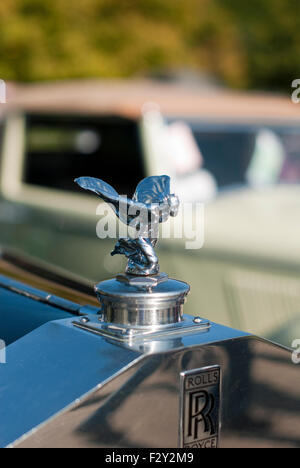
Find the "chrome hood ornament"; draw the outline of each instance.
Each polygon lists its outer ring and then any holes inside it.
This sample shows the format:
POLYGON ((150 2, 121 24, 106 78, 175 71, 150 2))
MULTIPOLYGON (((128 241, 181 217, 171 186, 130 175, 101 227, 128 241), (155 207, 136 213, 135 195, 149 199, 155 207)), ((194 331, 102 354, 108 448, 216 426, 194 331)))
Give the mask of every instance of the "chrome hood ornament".
POLYGON ((74 181, 82 188, 95 193, 103 200, 111 205, 117 217, 128 226, 135 229, 136 235, 132 237, 120 238, 111 254, 113 255, 120 254, 124 255, 129 259, 126 271, 127 274, 143 276, 154 275, 159 273, 159 264, 157 256, 154 249, 157 243, 159 231, 159 224, 168 220, 169 216, 175 217, 178 213, 179 204, 179 200, 177 196, 170 193, 170 179, 168 175, 148 177, 140 182, 137 187, 132 199, 119 195, 114 188, 102 180, 90 177, 80 177, 74 181))
MULTIPOLYGON (((135 234, 124 238, 119 238, 111 255, 121 254, 129 258, 125 274, 119 274, 113 279, 102 282, 95 286, 95 290, 102 307, 101 309, 102 331, 107 328, 108 324, 116 324, 125 326, 125 332, 141 334, 141 327, 162 327, 174 324, 179 325, 183 320, 183 305, 190 288, 186 283, 168 278, 167 273, 160 273, 158 258, 154 249, 157 243, 159 232, 159 224, 168 220, 170 216, 174 217, 178 214, 179 204, 179 198, 170 192, 170 179, 167 175, 149 177, 141 181, 138 185, 132 199, 120 195, 108 184, 102 180, 90 177, 81 177, 75 180, 80 187, 96 194, 104 201, 110 204, 116 215, 121 221, 134 230, 135 234)), ((116 328, 114 325, 112 333, 117 334, 116 328)))

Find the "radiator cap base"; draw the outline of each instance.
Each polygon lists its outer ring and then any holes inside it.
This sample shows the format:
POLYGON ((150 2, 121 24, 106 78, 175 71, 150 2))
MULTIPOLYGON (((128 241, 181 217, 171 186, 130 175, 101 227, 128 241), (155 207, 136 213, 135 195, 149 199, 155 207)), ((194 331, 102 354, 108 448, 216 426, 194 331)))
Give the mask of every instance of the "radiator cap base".
POLYGON ((140 326, 154 326, 174 324, 182 321, 183 313, 183 306, 190 288, 187 283, 169 278, 165 273, 159 273, 161 274, 141 277, 135 275, 121 274, 115 278, 110 280, 104 281, 95 286, 95 291, 102 306, 101 313, 105 322, 125 325, 140 326))

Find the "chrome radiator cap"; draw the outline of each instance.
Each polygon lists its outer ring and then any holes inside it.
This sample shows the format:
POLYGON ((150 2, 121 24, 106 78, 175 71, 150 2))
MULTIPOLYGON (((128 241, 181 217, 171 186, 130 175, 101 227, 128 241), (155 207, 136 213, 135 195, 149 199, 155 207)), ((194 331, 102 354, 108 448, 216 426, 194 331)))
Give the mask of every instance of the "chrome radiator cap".
POLYGON ((183 305, 190 289, 189 285, 183 282, 172 279, 168 279, 167 275, 162 274, 149 277, 141 277, 125 275, 120 275, 115 279, 104 281, 98 284, 95 289, 98 298, 102 306, 102 313, 103 321, 116 324, 139 326, 153 326, 174 324, 182 321, 183 313, 183 305))

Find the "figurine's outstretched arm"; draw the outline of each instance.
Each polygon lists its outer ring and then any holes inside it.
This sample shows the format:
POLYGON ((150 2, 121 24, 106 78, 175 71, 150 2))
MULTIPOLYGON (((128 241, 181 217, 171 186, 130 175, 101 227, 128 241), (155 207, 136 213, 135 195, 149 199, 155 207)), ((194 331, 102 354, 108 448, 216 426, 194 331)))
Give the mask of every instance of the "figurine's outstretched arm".
POLYGON ((114 210, 119 219, 126 224, 129 224, 138 214, 140 210, 148 209, 148 207, 144 204, 126 197, 119 195, 116 190, 107 183, 99 179, 90 177, 82 177, 75 179, 75 182, 82 188, 90 191, 96 194, 104 201, 109 204, 113 205, 114 210))
POLYGON ((93 192, 97 194, 101 198, 105 201, 112 203, 113 201, 118 202, 120 197, 116 190, 107 183, 99 179, 91 177, 82 177, 75 179, 75 182, 82 188, 93 192))

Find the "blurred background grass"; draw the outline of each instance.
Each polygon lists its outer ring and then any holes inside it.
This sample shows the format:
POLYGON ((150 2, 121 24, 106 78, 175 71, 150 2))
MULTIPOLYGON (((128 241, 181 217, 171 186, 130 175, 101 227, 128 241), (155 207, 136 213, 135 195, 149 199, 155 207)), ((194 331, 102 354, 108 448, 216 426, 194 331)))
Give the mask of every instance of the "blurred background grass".
POLYGON ((300 4, 298 0, 253 0, 246 2, 234 0, 43 0, 5 0, 0 3, 0 26, 1 36, 0 59, 0 77, 6 80, 31 81, 91 77, 105 78, 143 76, 162 70, 191 69, 213 74, 227 85, 238 88, 288 91, 292 80, 300 74, 299 34, 300 28, 300 4))

